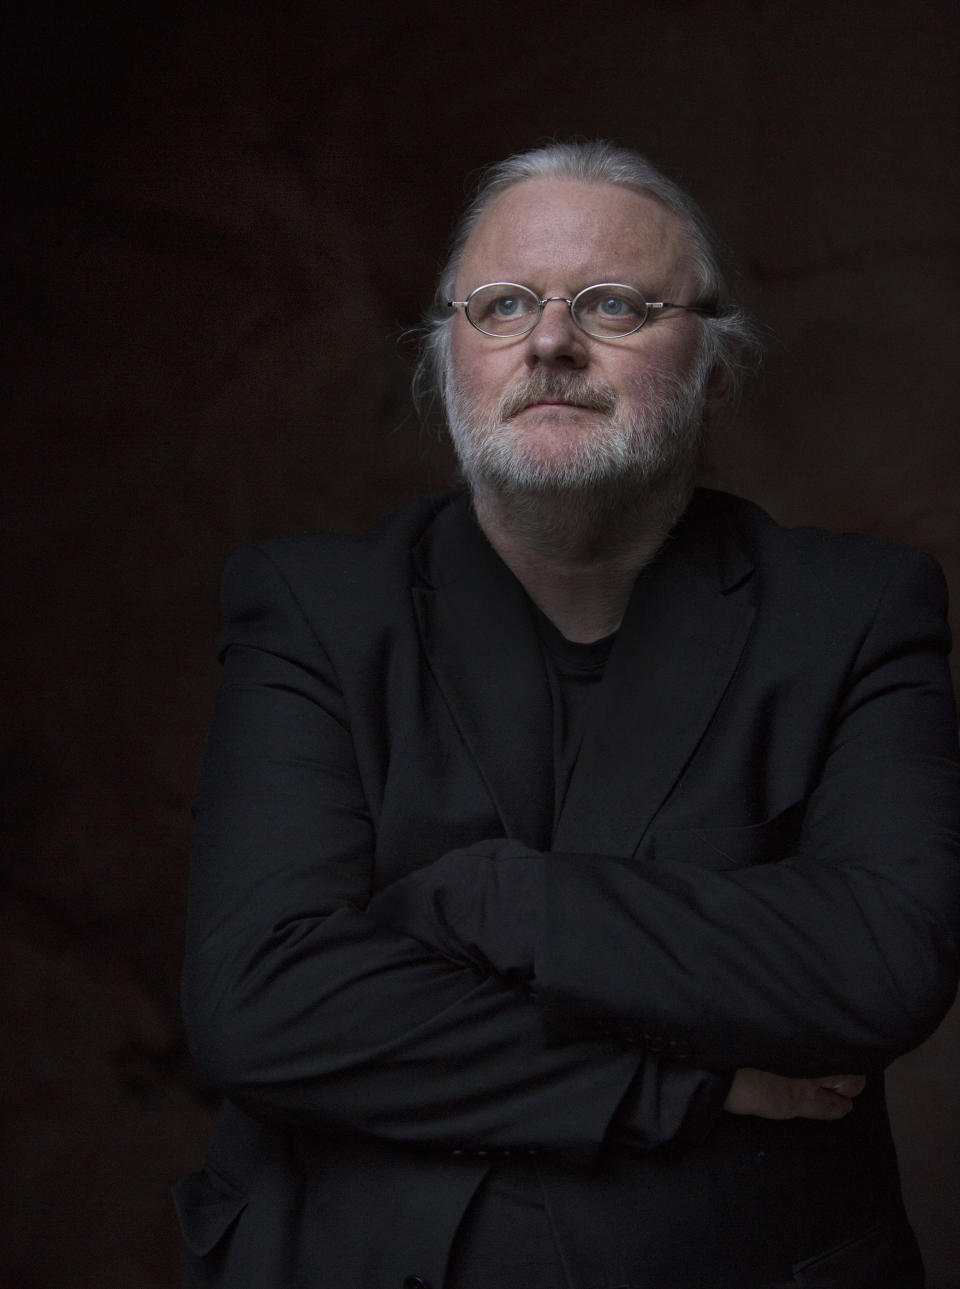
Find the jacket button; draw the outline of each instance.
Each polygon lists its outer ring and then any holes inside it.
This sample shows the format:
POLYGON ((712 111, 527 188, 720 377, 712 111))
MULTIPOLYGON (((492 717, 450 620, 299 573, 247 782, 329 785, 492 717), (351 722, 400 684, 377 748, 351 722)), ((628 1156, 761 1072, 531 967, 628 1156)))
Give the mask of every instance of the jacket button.
POLYGON ((430 1289, 429 1281, 419 1276, 412 1275, 407 1276, 403 1279, 401 1289, 430 1289))

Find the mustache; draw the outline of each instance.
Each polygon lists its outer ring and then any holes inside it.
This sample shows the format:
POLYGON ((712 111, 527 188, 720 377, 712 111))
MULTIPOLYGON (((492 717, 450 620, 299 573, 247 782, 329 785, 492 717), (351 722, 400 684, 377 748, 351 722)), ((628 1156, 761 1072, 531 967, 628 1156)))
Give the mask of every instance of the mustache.
POLYGON ((581 376, 545 371, 538 369, 501 398, 498 408, 498 419, 502 422, 508 420, 529 406, 542 402, 561 402, 573 404, 603 413, 611 413, 614 409, 618 400, 615 392, 607 385, 593 382, 581 376))

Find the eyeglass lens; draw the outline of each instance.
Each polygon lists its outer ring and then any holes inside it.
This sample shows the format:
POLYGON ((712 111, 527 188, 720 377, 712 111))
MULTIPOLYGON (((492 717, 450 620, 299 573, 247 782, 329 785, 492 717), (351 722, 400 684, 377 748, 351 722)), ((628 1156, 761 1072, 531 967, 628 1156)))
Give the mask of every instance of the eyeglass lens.
MULTIPOLYGON (((648 309, 646 301, 640 293, 632 288, 617 284, 597 284, 579 293, 572 302, 572 311, 575 322, 588 334, 601 338, 623 336, 639 329, 646 320, 648 309)), ((484 333, 503 337, 518 336, 530 331, 539 319, 540 299, 532 289, 516 284, 494 283, 480 287, 470 294, 466 310, 470 322, 484 333)))

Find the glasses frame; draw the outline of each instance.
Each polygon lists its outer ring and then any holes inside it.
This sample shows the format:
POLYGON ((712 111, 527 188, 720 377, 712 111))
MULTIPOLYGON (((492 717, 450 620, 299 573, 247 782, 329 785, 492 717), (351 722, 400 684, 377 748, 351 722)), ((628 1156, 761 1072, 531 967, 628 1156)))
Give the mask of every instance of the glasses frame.
POLYGON ((652 312, 671 308, 708 315, 714 311, 704 306, 687 306, 665 301, 648 301, 637 288, 625 283, 607 282, 594 283, 584 288, 573 297, 554 296, 542 298, 531 288, 520 283, 495 281, 479 285, 470 292, 464 300, 447 299, 446 303, 448 307, 462 310, 467 322, 481 334, 497 339, 517 339, 530 333, 539 324, 546 303, 561 301, 567 305, 571 318, 580 331, 594 339, 617 341, 637 333, 649 319, 652 312), (490 287, 512 287, 525 292, 535 299, 538 307, 536 316, 532 322, 521 330, 509 333, 488 331, 472 319, 469 313, 469 305, 475 294, 490 287), (586 294, 600 288, 609 288, 629 292, 645 305, 645 312, 640 322, 628 331, 613 334, 599 333, 588 330, 577 318, 575 310, 578 301, 586 294))

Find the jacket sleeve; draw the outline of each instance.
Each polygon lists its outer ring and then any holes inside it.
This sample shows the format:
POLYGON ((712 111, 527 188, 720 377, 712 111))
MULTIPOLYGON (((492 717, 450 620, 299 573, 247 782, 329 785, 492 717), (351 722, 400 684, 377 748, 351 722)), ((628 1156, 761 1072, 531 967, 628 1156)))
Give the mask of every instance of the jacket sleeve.
POLYGON ((182 1001, 191 1049, 201 1072, 249 1112, 338 1133, 457 1149, 548 1151, 587 1156, 605 1139, 625 1097, 624 1125, 632 1141, 650 1147, 673 1137, 723 1091, 723 1078, 645 1055, 620 1036, 592 1034, 546 1044, 541 1010, 524 984, 447 956, 372 918, 365 910, 375 885, 373 824, 354 756, 349 717, 334 670, 285 582, 266 556, 251 549, 235 555, 224 578, 223 672, 200 772, 182 1001))
POLYGON ((932 560, 910 556, 898 562, 852 669, 825 743, 821 779, 808 801, 798 848, 777 861, 720 871, 670 859, 645 862, 592 854, 536 854, 511 842, 493 842, 456 853, 384 890, 370 907, 376 916, 442 947, 452 960, 467 960, 526 978, 543 998, 550 1031, 559 1040, 600 1028, 638 1034, 647 1050, 682 1051, 707 1068, 729 1071, 748 1065, 796 1076, 878 1069, 928 1036, 950 1006, 956 991, 960 929, 960 793, 954 711, 946 665, 948 638, 942 577, 932 560))

